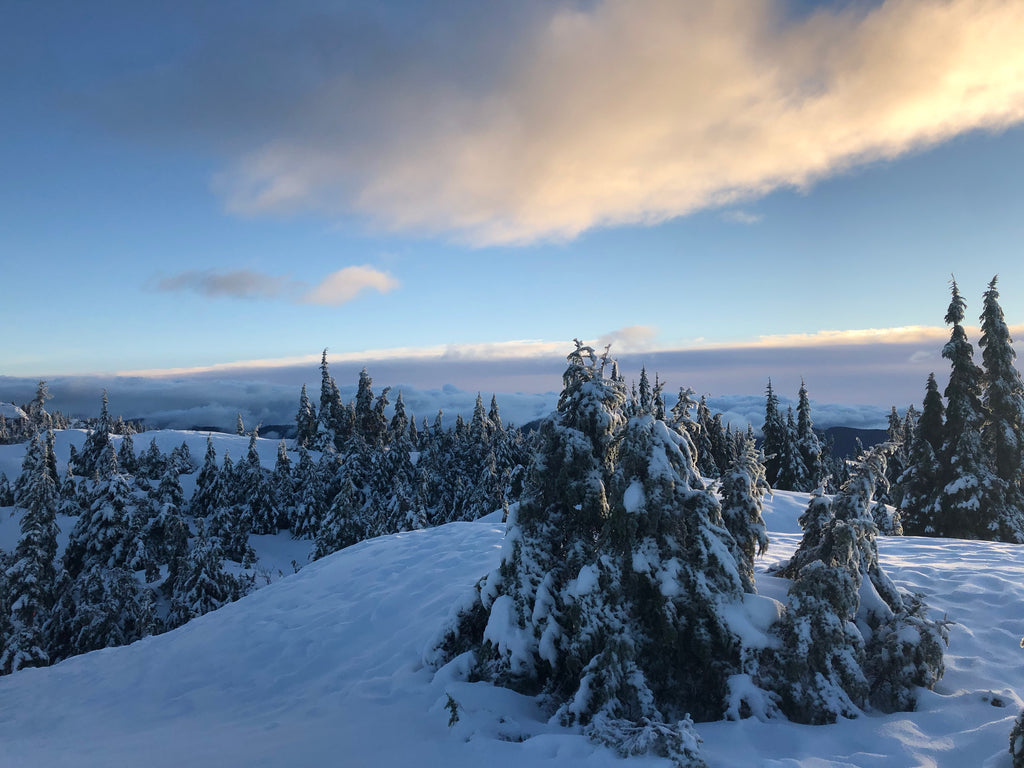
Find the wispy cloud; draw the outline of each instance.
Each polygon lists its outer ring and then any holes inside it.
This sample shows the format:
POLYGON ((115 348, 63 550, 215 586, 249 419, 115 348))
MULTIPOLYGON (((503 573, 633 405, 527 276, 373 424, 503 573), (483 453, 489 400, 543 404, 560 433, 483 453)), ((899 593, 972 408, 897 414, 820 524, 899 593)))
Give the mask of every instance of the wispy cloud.
MULTIPOLYGON (((513 243, 545 238, 570 238, 593 226, 652 222, 760 196, 780 187, 803 188, 853 166, 929 147, 966 131, 1003 129, 1024 119, 1024 4, 1017 0, 893 0, 825 6, 807 17, 786 18, 783 0, 725 0, 713 3, 682 3, 671 0, 604 0, 548 6, 533 22, 514 27, 502 55, 494 56, 466 29, 439 39, 425 74, 418 74, 392 39, 384 40, 395 57, 386 68, 362 68, 377 74, 353 78, 353 67, 326 72, 302 97, 290 96, 291 119, 272 139, 240 159, 217 179, 231 209, 249 214, 304 209, 346 215, 359 212, 388 227, 449 232, 478 244, 513 243)), ((478 12, 471 24, 489 24, 478 12)))
POLYGON ((318 285, 303 295, 302 301, 307 304, 336 305, 347 303, 366 290, 375 290, 380 293, 388 293, 399 286, 399 282, 388 273, 364 265, 347 267, 337 271, 328 276, 318 285))
POLYGON ((726 221, 733 223, 752 225, 761 222, 764 218, 762 214, 753 213, 743 210, 736 209, 723 212, 721 218, 726 221))
POLYGON ((296 303, 337 306, 351 301, 368 289, 387 294, 401 285, 390 273, 365 265, 347 267, 330 274, 315 286, 288 278, 249 270, 220 271, 212 270, 188 271, 158 279, 155 283, 156 290, 172 292, 188 291, 211 297, 224 297, 246 299, 271 299, 284 298, 296 303))
POLYGON ((171 292, 188 291, 211 297, 224 297, 250 299, 255 298, 276 298, 287 294, 293 290, 294 284, 291 280, 250 270, 217 271, 209 269, 187 271, 159 279, 156 283, 157 290, 171 292))

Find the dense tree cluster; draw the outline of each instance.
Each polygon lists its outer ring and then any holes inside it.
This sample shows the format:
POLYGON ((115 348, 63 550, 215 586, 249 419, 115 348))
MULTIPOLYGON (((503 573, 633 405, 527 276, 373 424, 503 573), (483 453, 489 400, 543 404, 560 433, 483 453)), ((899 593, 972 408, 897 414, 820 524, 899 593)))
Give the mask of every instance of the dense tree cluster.
POLYGON ((828 722, 872 708, 888 711, 913 708, 915 686, 931 686, 942 674, 943 623, 927 620, 921 600, 898 590, 879 567, 870 508, 880 460, 872 453, 833 500, 816 495, 806 516, 805 539, 787 572, 794 580, 788 607, 759 644, 734 624, 755 592, 753 561, 768 545, 760 504, 768 487, 763 463, 750 435, 735 439, 719 497, 701 480, 694 440, 684 417, 667 420, 655 388, 648 396, 643 375, 639 391, 629 398, 613 361, 578 342, 570 356, 557 411, 544 422, 520 503, 510 516, 500 567, 483 578, 440 642, 436 662, 465 656, 471 677, 542 696, 562 723, 581 725, 590 737, 627 755, 650 750, 686 765, 703 765, 692 720, 785 716, 801 722, 828 722))
MULTIPOLYGON (((982 366, 976 365, 964 326, 966 304, 954 279, 951 285, 952 297, 944 320, 952 327, 950 340, 941 352, 950 363, 950 377, 942 398, 933 374, 928 377, 922 411, 913 424, 908 413, 900 450, 905 467, 895 480, 894 500, 901 509, 905 534, 1024 542, 1024 385, 1016 368, 1012 340, 998 300, 997 279, 993 278, 984 294, 981 321, 982 366)), ((891 440, 896 436, 894 426, 890 426, 891 440)))
POLYGON ((80 450, 72 446, 64 476, 59 476, 52 429, 55 420, 45 411, 45 383, 28 411, 36 431, 28 445, 21 473, 12 483, 0 475, 0 504, 21 509, 21 539, 14 553, 4 554, 0 579, 0 673, 51 663, 78 653, 124 643, 177 626, 242 595, 253 585, 251 536, 289 530, 294 537, 312 540, 312 557, 320 557, 369 537, 476 517, 505 508, 520 491, 528 444, 520 430, 503 424, 493 397, 488 411, 479 396, 471 420, 458 419, 453 430, 442 428, 440 413, 433 426, 417 429, 399 394, 387 420, 388 388, 375 397, 369 375, 363 370, 355 402, 343 404, 324 355, 320 411, 311 405, 303 387, 298 418, 300 438, 296 461, 281 441, 272 471, 261 465, 257 429, 250 430, 248 450, 235 461, 226 451, 219 461, 211 438, 200 467, 185 443, 164 454, 155 439, 137 453, 131 426, 110 416, 107 395, 80 450), (58 557, 56 539, 58 513, 73 520, 67 547, 58 557), (180 479, 195 475, 192 497, 187 499, 180 479))

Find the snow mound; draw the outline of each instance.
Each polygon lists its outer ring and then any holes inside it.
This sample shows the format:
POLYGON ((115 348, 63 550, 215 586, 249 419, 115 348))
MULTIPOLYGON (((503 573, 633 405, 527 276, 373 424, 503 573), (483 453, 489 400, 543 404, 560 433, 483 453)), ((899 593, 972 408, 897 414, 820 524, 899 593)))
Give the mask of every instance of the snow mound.
MULTIPOLYGON (((421 662, 425 649, 474 583, 498 563, 504 530, 498 519, 376 538, 336 553, 177 630, 124 647, 87 654, 46 669, 28 669, 0 679, 0 763, 6 768, 117 767, 374 765, 379 768, 442 765, 452 768, 544 766, 644 766, 668 768, 668 761, 652 757, 619 758, 577 732, 549 722, 535 700, 488 684, 463 682, 467 659, 457 659, 436 673, 421 662)), ((1023 616, 1012 607, 1024 605, 1024 548, 1013 545, 923 538, 879 537, 881 564, 898 585, 927 594, 929 606, 953 620, 944 677, 934 692, 921 692, 917 712, 870 716, 819 727, 753 720, 696 724, 709 766, 854 766, 890 768, 921 765, 1008 766, 1008 736, 1024 690, 1023 616)), ((787 583, 764 574, 765 567, 792 554, 800 535, 786 529, 808 499, 802 494, 775 493, 764 508, 773 541, 768 556, 759 559, 751 635, 764 630, 787 583)))

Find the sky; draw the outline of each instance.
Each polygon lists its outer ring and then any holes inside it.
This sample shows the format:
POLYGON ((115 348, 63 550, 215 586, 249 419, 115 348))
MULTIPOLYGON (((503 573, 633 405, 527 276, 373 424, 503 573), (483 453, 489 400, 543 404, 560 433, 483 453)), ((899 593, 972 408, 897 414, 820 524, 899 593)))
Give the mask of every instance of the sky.
POLYGON ((683 385, 720 395, 760 393, 769 375, 794 395, 802 376, 813 395, 833 403, 919 404, 928 370, 939 372, 950 277, 954 273, 974 318, 987 282, 998 273, 1002 305, 1012 327, 1024 323, 1024 174, 1024 5, 1017 0, 843 2, 619 0, 472 2, 49 2, 12 0, 0 28, 0 261, 5 287, 0 313, 6 333, 0 373, 19 387, 39 377, 108 383, 119 376, 153 389, 168 381, 316 383, 320 350, 354 371, 366 364, 381 383, 532 393, 553 391, 573 337, 604 345, 638 365, 661 361, 670 390, 683 385))

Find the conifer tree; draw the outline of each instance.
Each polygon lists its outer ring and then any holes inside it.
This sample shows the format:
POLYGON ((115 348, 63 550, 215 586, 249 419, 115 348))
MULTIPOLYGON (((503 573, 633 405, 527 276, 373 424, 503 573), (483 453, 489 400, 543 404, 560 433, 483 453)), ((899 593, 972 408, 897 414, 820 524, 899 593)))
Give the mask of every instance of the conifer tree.
POLYGON ((245 591, 242 582, 223 570, 223 555, 216 539, 207 538, 203 525, 199 522, 196 543, 183 561, 174 584, 168 621, 169 628, 181 626, 188 621, 218 608, 240 597, 245 591))
POLYGON ((328 504, 323 480, 308 450, 304 447, 299 448, 299 460, 294 469, 295 515, 291 529, 293 537, 315 539, 328 504))
POLYGON ((312 447, 316 439, 317 427, 317 416, 316 411, 308 396, 306 386, 304 383, 301 390, 299 408, 296 417, 296 443, 298 447, 312 447))
POLYGON ((130 474, 134 474, 137 468, 136 463, 136 458, 132 433, 129 431, 123 435, 118 451, 118 463, 124 472, 130 474))
POLYGON ((540 425, 539 447, 520 506, 511 512, 501 566, 479 583, 477 601, 444 641, 450 655, 471 647, 477 653, 475 675, 518 690, 544 692, 564 723, 580 723, 589 737, 628 755, 644 750, 640 743, 683 764, 699 764, 698 742, 685 713, 721 715, 727 676, 739 667, 738 648, 722 617, 724 605, 742 600, 742 584, 735 564, 720 560, 730 540, 714 497, 705 490, 697 471, 691 441, 646 412, 625 420, 625 411, 642 409, 640 398, 627 410, 625 389, 615 373, 605 376, 609 361, 579 342, 570 357, 557 412, 540 425))
MULTIPOLYGON (((23 474, 28 476, 21 499, 22 515, 20 522, 21 535, 14 552, 13 563, 6 569, 5 608, 9 612, 5 618, 10 629, 0 638, 0 674, 9 673, 25 667, 44 666, 50 663, 49 643, 45 627, 55 599, 56 580, 55 561, 57 549, 56 489, 45 462, 45 450, 27 451, 23 474)), ((40 434, 35 434, 33 442, 41 442, 40 434)))
POLYGON ((274 469, 269 482, 269 488, 272 506, 275 512, 277 529, 292 528, 295 512, 296 502, 292 463, 287 451, 287 444, 282 439, 279 443, 274 469))
POLYGON ((898 479, 901 490, 900 510, 905 535, 936 535, 936 523, 939 494, 942 484, 942 471, 938 456, 943 444, 945 410, 934 375, 930 373, 927 382, 922 412, 916 424, 914 437, 907 458, 907 467, 898 479))
POLYGON ((127 477, 120 472, 113 444, 108 442, 106 450, 101 458, 89 497, 89 506, 80 516, 71 532, 69 542, 64 554, 64 566, 72 580, 91 568, 106 569, 124 568, 131 571, 141 569, 146 564, 137 562, 140 532, 133 519, 134 505, 132 489, 127 477))
POLYGON ((761 683, 777 693, 783 712, 793 720, 810 723, 834 722, 837 717, 854 717, 868 705, 885 712, 913 710, 916 687, 931 688, 944 672, 942 648, 948 637, 945 623, 926 618, 926 608, 919 598, 897 588, 879 565, 875 529, 870 510, 876 484, 885 483, 885 454, 888 444, 868 451, 830 505, 822 496, 814 496, 805 516, 807 524, 801 544, 781 573, 793 579, 787 612, 775 629, 781 644, 766 651, 761 667, 761 683))
POLYGON ((111 427, 111 422, 108 409, 108 399, 106 390, 104 390, 102 398, 101 411, 99 418, 95 426, 90 432, 76 461, 76 471, 84 477, 91 477, 95 472, 98 464, 110 441, 111 427))
POLYGON ((767 552, 769 541, 762 513, 763 498, 768 489, 762 461, 752 438, 744 438, 740 450, 728 472, 722 477, 720 494, 723 520, 735 543, 733 553, 745 592, 755 592, 754 581, 754 558, 767 552))
POLYGON ((14 504, 14 495, 7 477, 4 473, 0 472, 0 507, 11 506, 14 504))
POLYGON ((797 448, 806 471, 806 481, 800 490, 811 491, 818 487, 824 480, 824 470, 822 458, 822 445, 813 427, 809 397, 805 382, 801 378, 801 384, 798 394, 797 419, 797 448))
POLYGON ((762 448, 765 458, 766 478, 771 488, 778 487, 779 475, 784 461, 786 445, 786 427, 785 422, 779 410, 779 400, 773 389, 770 378, 766 390, 766 401, 765 420, 762 427, 763 441, 762 448))
POLYGON ((946 419, 945 438, 939 458, 943 468, 942 487, 939 498, 935 523, 936 535, 948 537, 993 539, 1000 537, 999 508, 1001 493, 997 476, 990 470, 982 447, 980 434, 985 418, 981 397, 982 372, 973 360, 973 350, 962 325, 966 305, 954 280, 951 284, 952 298, 944 321, 953 326, 950 340, 941 353, 951 364, 950 379, 945 391, 946 403, 946 419))
POLYGON ((189 503, 189 513, 196 518, 207 518, 218 504, 220 492, 219 483, 219 471, 217 466, 216 453, 211 436, 208 434, 203 465, 200 469, 196 481, 196 487, 189 503))
MULTIPOLYGON (((984 296, 984 306, 981 318, 982 336, 979 343, 982 353, 985 387, 982 402, 985 418, 981 428, 982 447, 999 482, 1001 497, 989 523, 989 529, 998 540, 1024 542, 1024 495, 1021 490, 1024 468, 1024 384, 1015 366, 1016 356, 1002 310, 998 302, 997 278, 993 277, 984 296)), ((980 537, 989 538, 982 530, 980 537)))

